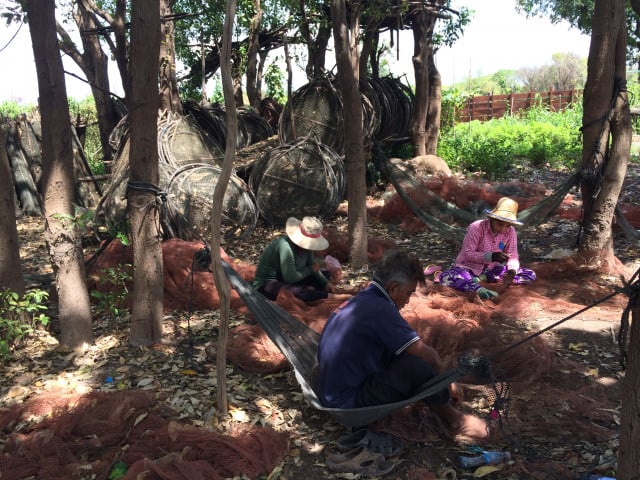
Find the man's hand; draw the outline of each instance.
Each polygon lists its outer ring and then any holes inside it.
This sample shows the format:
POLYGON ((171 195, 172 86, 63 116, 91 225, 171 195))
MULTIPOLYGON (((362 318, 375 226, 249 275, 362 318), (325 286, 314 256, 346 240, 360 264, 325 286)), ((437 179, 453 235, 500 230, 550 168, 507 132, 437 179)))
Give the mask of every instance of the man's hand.
POLYGON ((497 251, 492 253, 491 258, 492 262, 505 263, 509 260, 509 256, 503 252, 499 251, 497 251))

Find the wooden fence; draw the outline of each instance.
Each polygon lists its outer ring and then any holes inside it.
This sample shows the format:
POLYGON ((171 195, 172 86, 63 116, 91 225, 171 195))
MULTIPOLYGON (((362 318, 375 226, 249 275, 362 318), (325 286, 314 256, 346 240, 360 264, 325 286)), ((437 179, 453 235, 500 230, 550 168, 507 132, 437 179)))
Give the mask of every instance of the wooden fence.
POLYGON ((502 117, 506 114, 514 114, 520 111, 536 106, 546 106, 552 111, 560 111, 564 109, 572 103, 582 98, 582 90, 565 90, 561 91, 535 92, 500 95, 492 95, 478 96, 468 99, 464 106, 457 114, 457 121, 462 122, 467 122, 473 120, 479 120, 483 121, 502 117))

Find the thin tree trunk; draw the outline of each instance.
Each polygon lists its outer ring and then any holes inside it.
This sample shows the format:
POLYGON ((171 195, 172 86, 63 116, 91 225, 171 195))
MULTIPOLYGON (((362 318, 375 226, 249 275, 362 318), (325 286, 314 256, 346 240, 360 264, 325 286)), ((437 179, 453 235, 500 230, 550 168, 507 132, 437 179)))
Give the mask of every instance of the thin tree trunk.
POLYGON ((163 0, 160 2, 161 8, 161 21, 160 25, 161 31, 159 57, 160 67, 159 71, 161 108, 164 110, 182 114, 182 105, 178 88, 176 72, 175 41, 175 30, 174 21, 165 19, 173 13, 173 0, 163 0))
POLYGON ((6 126, 4 117, 0 117, 0 208, 4 214, 0 216, 0 290, 7 289, 22 295, 25 287, 21 266, 19 237, 17 232, 15 194, 6 146, 6 126))
POLYGON ((43 163, 42 186, 45 221, 45 235, 55 275, 60 325, 60 341, 62 345, 74 349, 81 349, 92 341, 92 330, 90 304, 85 278, 84 262, 80 235, 76 231, 74 220, 74 176, 72 136, 63 66, 57 44, 54 0, 28 0, 26 4, 38 80, 39 100, 42 128, 42 159, 43 163))
POLYGON ((620 480, 631 480, 640 478, 640 451, 638 447, 640 439, 640 350, 638 346, 640 342, 640 285, 637 280, 630 295, 629 305, 631 316, 631 323, 629 343, 629 353, 623 386, 623 399, 621 415, 621 429, 619 459, 616 477, 620 480))
POLYGON ((159 215, 160 199, 156 196, 159 180, 157 133, 157 119, 160 100, 158 89, 158 80, 160 37, 160 5, 156 2, 132 2, 130 105, 129 117, 131 137, 130 148, 130 174, 127 192, 127 204, 131 227, 134 269, 133 305, 131 319, 130 343, 134 345, 149 345, 160 342, 162 337, 163 295, 163 267, 159 215))
POLYGON ((362 106, 359 88, 359 62, 357 46, 358 40, 358 19, 359 13, 353 10, 350 12, 352 24, 348 27, 345 0, 332 0, 331 13, 338 71, 338 80, 343 101, 345 162, 347 178, 348 206, 348 221, 350 256, 351 264, 355 269, 367 264, 366 169, 363 142, 363 119, 362 106))
POLYGON ((258 61, 259 39, 262 17, 262 10, 260 0, 253 0, 254 10, 254 15, 250 23, 248 42, 246 82, 247 95, 250 105, 257 111, 259 111, 261 98, 259 87, 258 74, 258 61))
POLYGON ((232 171, 237 141, 237 118, 231 67, 231 47, 236 6, 236 0, 228 0, 225 17, 221 56, 221 73, 228 131, 223 166, 214 191, 212 209, 212 226, 211 233, 212 263, 216 287, 220 300, 220 323, 218 331, 218 343, 216 352, 217 403, 219 415, 224 416, 228 414, 227 386, 226 375, 227 344, 230 313, 230 286, 223 270, 221 256, 221 236, 223 203, 226 190, 232 171))
POLYGON ((412 28, 414 39, 414 54, 412 58, 414 68, 415 82, 415 98, 413 114, 411 120, 409 129, 416 156, 427 154, 426 145, 427 136, 426 129, 427 115, 429 107, 430 86, 429 81, 429 56, 432 51, 431 40, 435 23, 435 17, 422 10, 414 14, 412 28))
POLYGON ((441 77, 435 64, 433 51, 431 51, 428 58, 429 68, 429 91, 428 108, 426 120, 426 153, 435 155, 437 151, 438 141, 440 129, 442 100, 441 96, 442 90, 442 86, 441 77))

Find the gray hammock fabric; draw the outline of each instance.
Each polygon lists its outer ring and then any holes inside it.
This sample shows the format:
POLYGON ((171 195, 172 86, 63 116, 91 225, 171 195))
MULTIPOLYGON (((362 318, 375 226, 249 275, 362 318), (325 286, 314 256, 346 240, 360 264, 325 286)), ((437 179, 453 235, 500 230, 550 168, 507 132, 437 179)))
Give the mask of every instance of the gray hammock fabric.
MULTIPOLYGON (((418 206, 410 197, 402 186, 403 182, 411 188, 420 188, 425 191, 440 213, 450 215, 457 220, 469 223, 479 217, 444 200, 436 194, 417 182, 404 172, 389 161, 379 147, 373 147, 373 159, 376 167, 389 178, 398 194, 417 217, 421 220, 435 233, 458 242, 462 241, 466 232, 466 228, 451 226, 418 206)), ((559 185, 553 193, 518 214, 517 218, 527 224, 528 227, 535 227, 548 219, 560 205, 567 194, 579 182, 580 172, 574 172, 563 184, 559 185)))
MULTIPOLYGON (((228 263, 223 260, 223 269, 231 285, 237 292, 269 337, 285 356, 292 367, 305 399, 315 408, 327 413, 344 426, 351 427, 365 426, 388 415, 396 410, 424 399, 445 388, 467 373, 467 368, 452 369, 439 375, 423 385, 415 395, 402 401, 379 405, 347 409, 329 408, 322 405, 315 390, 314 379, 317 366, 316 354, 320 335, 305 324, 292 317, 288 312, 266 298, 245 281, 228 263)), ((482 377, 487 377, 486 372, 482 377)))

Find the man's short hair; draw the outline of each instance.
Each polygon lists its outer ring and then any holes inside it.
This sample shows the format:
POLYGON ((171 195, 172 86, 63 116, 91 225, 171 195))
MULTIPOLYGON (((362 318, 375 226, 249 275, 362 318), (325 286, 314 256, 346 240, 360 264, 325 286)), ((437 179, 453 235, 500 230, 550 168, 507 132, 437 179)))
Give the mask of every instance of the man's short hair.
POLYGON ((417 283, 425 283, 424 271, 420 262, 417 258, 400 249, 392 249, 384 252, 374 271, 374 280, 386 287, 389 283, 394 282, 405 284, 414 281, 417 283))

